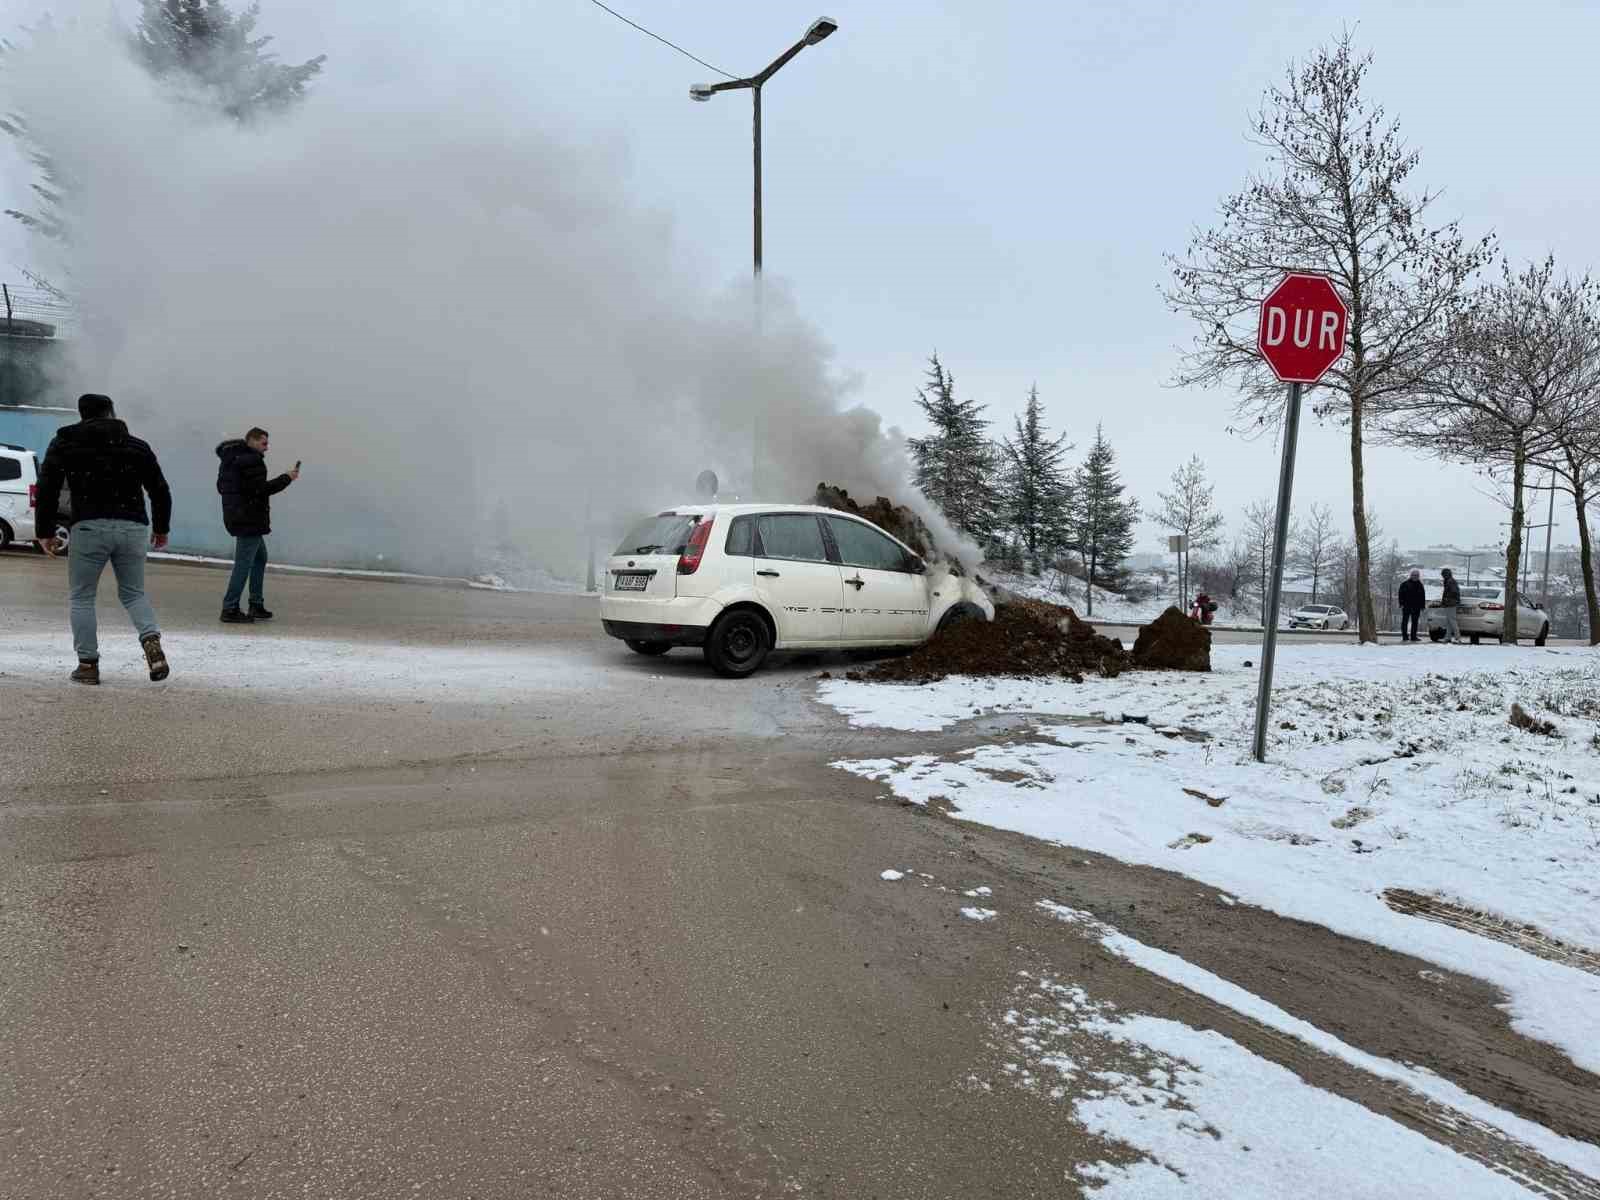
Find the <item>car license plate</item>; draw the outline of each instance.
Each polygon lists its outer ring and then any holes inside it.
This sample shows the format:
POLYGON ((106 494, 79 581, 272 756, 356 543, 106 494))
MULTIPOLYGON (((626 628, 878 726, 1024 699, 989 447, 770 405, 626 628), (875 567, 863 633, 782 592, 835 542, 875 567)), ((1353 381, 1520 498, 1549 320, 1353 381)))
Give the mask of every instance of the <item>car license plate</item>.
POLYGON ((646 591, 650 576, 642 574, 616 574, 615 579, 614 590, 621 591, 646 591))

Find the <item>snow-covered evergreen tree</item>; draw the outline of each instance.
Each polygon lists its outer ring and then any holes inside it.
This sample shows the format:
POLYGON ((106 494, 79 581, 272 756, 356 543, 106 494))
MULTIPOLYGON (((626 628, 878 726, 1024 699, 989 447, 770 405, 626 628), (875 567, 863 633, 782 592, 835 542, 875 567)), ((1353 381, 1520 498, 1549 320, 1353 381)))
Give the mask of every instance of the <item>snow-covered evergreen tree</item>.
POLYGON ((1124 487, 1115 464, 1115 452, 1097 425, 1095 440, 1076 474, 1071 507, 1071 539, 1084 564, 1086 600, 1085 615, 1092 615, 1093 589, 1097 586, 1110 589, 1123 581, 1123 565, 1133 546, 1135 525, 1139 516, 1138 501, 1123 496, 1124 487))
POLYGON ((261 9, 255 2, 239 13, 232 12, 222 0, 141 0, 141 13, 130 43, 136 59, 156 79, 169 79, 198 88, 204 100, 237 121, 286 108, 303 98, 310 82, 321 71, 325 56, 318 56, 297 65, 282 64, 267 48, 273 38, 255 33, 261 9))
POLYGON ((920 492, 944 514, 951 524, 986 547, 993 544, 1002 527, 1002 505, 995 452, 986 434, 989 422, 983 414, 985 405, 957 397, 953 375, 943 366, 936 353, 931 356, 927 384, 918 391, 918 403, 933 429, 926 437, 907 439, 915 464, 914 481, 920 492))
POLYGON ((1028 567, 1037 575, 1065 540, 1068 516, 1069 482, 1061 461, 1070 447, 1064 434, 1051 438, 1046 431, 1036 385, 1031 388, 1024 413, 1015 419, 1015 434, 1001 443, 1006 465, 1003 494, 1005 522, 1028 567))

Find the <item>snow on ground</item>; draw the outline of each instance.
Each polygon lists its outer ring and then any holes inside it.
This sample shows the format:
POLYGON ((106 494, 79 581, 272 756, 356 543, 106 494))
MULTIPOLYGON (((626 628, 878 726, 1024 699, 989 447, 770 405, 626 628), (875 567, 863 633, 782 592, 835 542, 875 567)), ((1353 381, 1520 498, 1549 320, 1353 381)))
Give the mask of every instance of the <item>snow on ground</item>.
POLYGON ((1502 986, 1517 1030, 1557 1044, 1582 1066, 1600 1071, 1600 976, 1467 931, 1391 910, 1380 896, 1388 887, 1432 894, 1600 951, 1600 659, 1588 651, 1423 646, 1301 645, 1280 648, 1269 764, 1256 764, 1247 757, 1256 683, 1257 646, 1217 646, 1210 675, 1138 673, 1088 682, 954 678, 922 687, 830 680, 818 694, 857 725, 933 731, 988 713, 1038 714, 1036 736, 946 756, 929 754, 835 763, 921 805, 938 798, 961 818, 1184 873, 1239 900, 1413 954, 1502 986), (1549 739, 1510 728, 1506 716, 1512 700, 1555 722, 1561 736, 1549 739))
POLYGON ((1369 1074, 1439 1104, 1529 1146, 1551 1160, 1600 1180, 1600 1148, 1558 1135, 1540 1125, 1488 1103, 1435 1074, 1362 1051, 1236 985, 1173 954, 1137 941, 1089 914, 1049 900, 1039 900, 1037 906, 1086 933, 1121 958, 1369 1074))
MULTIPOLYGON (((270 563, 267 568, 269 572, 377 580, 460 585, 487 590, 564 594, 584 591, 581 583, 560 577, 542 567, 521 567, 501 565, 494 571, 466 579, 386 570, 270 563)), ((193 563, 231 568, 232 559, 177 552, 151 551, 150 560, 193 563)))
POLYGON ((1132 1163, 1087 1163, 1078 1168, 1079 1182, 1099 1200, 1152 1200, 1227 1197, 1233 1200, 1278 1200, 1284 1196, 1357 1198, 1433 1197, 1469 1200, 1524 1198, 1534 1194, 1489 1169, 1361 1105, 1305 1083, 1292 1072, 1241 1047, 1222 1034, 1151 1016, 1119 1015, 1113 1005, 1092 1000, 1082 988, 1042 975, 1020 972, 996 1031, 996 1047, 1004 1061, 999 1080, 970 1075, 967 1084, 987 1091, 1002 1082, 1072 1104, 1073 1119, 1093 1133, 1132 1148, 1140 1158, 1132 1163))
MULTIPOLYGON (((284 636, 275 632, 268 638, 222 631, 172 633, 163 638, 173 675, 159 687, 170 690, 237 689, 291 702, 306 695, 480 703, 503 702, 543 694, 594 689, 602 671, 576 665, 569 653, 501 647, 438 646, 284 636)), ((0 677, 54 678, 73 664, 70 638, 62 631, 10 632, 0 643, 0 677)), ((150 686, 141 650, 126 627, 101 628, 101 672, 104 686, 150 686)))

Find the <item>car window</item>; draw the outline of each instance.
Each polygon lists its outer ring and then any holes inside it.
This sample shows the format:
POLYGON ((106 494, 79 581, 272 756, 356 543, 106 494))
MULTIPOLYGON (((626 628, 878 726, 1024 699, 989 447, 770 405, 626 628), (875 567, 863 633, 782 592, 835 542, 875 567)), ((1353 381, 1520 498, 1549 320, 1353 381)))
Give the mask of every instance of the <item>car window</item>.
POLYGON ((753 556, 756 551, 756 519, 752 516, 742 516, 735 519, 731 524, 725 544, 725 554, 732 556, 753 556))
POLYGON ((659 554, 672 555, 681 554, 697 521, 695 515, 681 515, 668 512, 643 520, 633 527, 614 552, 618 555, 642 554, 659 554))
POLYGON ((763 558, 825 562, 827 558, 820 525, 813 514, 774 514, 758 517, 757 524, 763 558))
POLYGON ((0 457, 0 481, 8 481, 21 479, 22 474, 22 465, 20 460, 0 457))
POLYGON ((845 565, 886 570, 903 571, 906 564, 906 552, 888 537, 862 523, 844 518, 826 517, 827 522, 840 555, 840 561, 845 565))

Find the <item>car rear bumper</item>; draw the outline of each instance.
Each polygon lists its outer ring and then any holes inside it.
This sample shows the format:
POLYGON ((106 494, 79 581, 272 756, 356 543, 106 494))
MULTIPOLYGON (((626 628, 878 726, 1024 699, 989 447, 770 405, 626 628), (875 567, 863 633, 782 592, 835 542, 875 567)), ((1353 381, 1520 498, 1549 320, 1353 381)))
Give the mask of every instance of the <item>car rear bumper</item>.
MULTIPOLYGON (((1468 633, 1497 635, 1503 630, 1504 618, 1503 611, 1489 612, 1473 608, 1456 610, 1456 622, 1458 630, 1463 634, 1468 633)), ((1428 627, 1443 627, 1445 623, 1444 609, 1430 608, 1427 612, 1428 627)))
POLYGON ((603 619, 602 623, 606 633, 617 639, 669 644, 675 646, 704 646, 708 630, 706 626, 682 625, 603 619))

